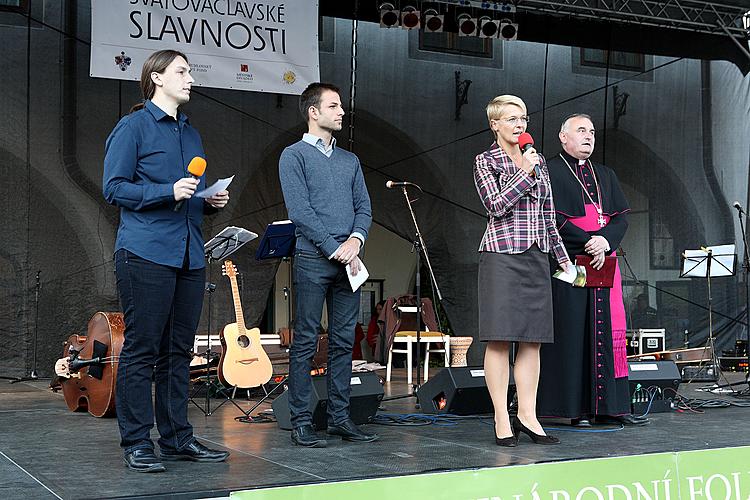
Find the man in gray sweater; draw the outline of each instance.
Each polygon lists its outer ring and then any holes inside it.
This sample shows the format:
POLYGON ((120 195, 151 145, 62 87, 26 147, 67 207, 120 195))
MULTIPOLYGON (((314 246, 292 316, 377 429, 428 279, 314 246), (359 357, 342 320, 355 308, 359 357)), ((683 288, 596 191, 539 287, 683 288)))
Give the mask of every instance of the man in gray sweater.
POLYGON ((378 435, 365 433, 352 422, 349 410, 352 351, 361 290, 352 293, 346 269, 349 265, 354 276, 360 269, 359 253, 368 233, 371 222, 371 204, 358 158, 354 154, 337 147, 332 134, 342 128, 343 111, 338 87, 323 83, 313 83, 300 95, 300 111, 307 121, 308 131, 301 140, 288 147, 282 152, 279 162, 280 181, 289 217, 295 224, 297 239, 294 264, 294 277, 296 310, 293 341, 290 352, 289 401, 292 427, 291 439, 297 445, 308 447, 325 447, 326 440, 318 437, 313 426, 309 404, 312 390, 311 363, 314 356, 324 300, 327 305, 329 326, 328 349, 328 376, 327 433, 351 441, 369 442, 377 439, 378 435))

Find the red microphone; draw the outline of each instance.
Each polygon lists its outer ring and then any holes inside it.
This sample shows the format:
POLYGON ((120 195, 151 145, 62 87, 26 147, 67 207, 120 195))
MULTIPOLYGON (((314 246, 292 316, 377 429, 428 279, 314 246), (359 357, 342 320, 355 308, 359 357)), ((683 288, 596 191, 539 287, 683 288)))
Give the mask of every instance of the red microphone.
MULTIPOLYGON (((534 141, 532 137, 528 132, 524 132, 518 136, 518 143, 521 150, 524 153, 529 149, 533 147, 534 141)), ((538 163, 534 165, 534 172, 536 177, 539 178, 540 176, 540 169, 538 163)))

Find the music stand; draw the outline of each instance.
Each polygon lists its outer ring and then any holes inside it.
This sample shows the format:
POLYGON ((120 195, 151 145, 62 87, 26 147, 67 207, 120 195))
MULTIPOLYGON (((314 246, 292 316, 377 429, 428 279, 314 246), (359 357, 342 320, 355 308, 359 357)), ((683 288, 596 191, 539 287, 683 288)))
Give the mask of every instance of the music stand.
POLYGON ((734 276, 736 264, 735 244, 703 247, 697 250, 685 250, 681 256, 681 267, 680 278, 690 277, 707 278, 707 284, 709 325, 708 343, 712 352, 712 362, 714 370, 718 372, 720 368, 714 343, 712 315, 712 299, 711 278, 716 277, 734 276))
POLYGON ((248 242, 256 238, 257 234, 240 227, 228 226, 221 231, 204 245, 204 255, 209 264, 209 275, 205 287, 208 298, 207 331, 208 331, 206 356, 206 383, 205 406, 202 407, 196 403, 194 397, 199 389, 195 388, 188 399, 208 417, 229 400, 238 408, 242 411, 235 401, 230 398, 224 387, 217 384, 212 380, 211 371, 212 346, 211 325, 212 297, 216 286, 210 279, 211 263, 216 260, 220 260, 232 254, 248 242), (217 393, 224 395, 226 399, 212 410, 210 404, 211 388, 218 388, 217 393))
MULTIPOLYGON (((296 227, 292 221, 287 220, 273 222, 267 225, 266 230, 255 253, 256 260, 263 260, 280 258, 287 263, 288 275, 287 285, 283 290, 287 304, 288 320, 287 327, 291 335, 292 327, 292 271, 291 258, 294 252, 296 240, 295 232, 296 227)), ((264 389, 265 395, 259 400, 247 411, 241 410, 244 416, 235 418, 239 421, 250 423, 254 422, 251 413, 262 404, 278 390, 289 379, 286 374, 279 383, 269 391, 264 389)), ((268 422, 264 418, 261 422, 268 422)))

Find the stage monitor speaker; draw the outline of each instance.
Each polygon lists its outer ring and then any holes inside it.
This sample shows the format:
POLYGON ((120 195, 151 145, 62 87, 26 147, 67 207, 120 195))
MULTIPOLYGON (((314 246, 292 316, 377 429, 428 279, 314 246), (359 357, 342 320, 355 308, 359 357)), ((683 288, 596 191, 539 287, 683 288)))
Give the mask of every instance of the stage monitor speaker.
MULTIPOLYGON (((364 424, 372 420, 375 415, 384 396, 383 387, 379 376, 373 372, 352 373, 351 382, 350 405, 350 415, 355 424, 364 424)), ((323 430, 327 428, 327 376, 313 376, 312 391, 309 408, 312 413, 313 423, 316 430, 323 430)), ((272 403, 273 412, 278 424, 279 428, 286 430, 292 430, 290 415, 288 389, 281 394, 272 403)))
POLYGON ((637 414, 665 412, 671 411, 671 402, 675 397, 682 377, 675 361, 646 361, 628 362, 629 374, 629 387, 633 413, 637 414), (675 392, 667 391, 672 388, 675 392))
MULTIPOLYGON (((444 414, 467 415, 494 413, 493 405, 486 385, 483 367, 450 367, 442 370, 418 389, 417 396, 421 412, 428 414, 444 414)), ((512 401, 514 394, 514 386, 511 381, 508 393, 508 401, 512 401)))

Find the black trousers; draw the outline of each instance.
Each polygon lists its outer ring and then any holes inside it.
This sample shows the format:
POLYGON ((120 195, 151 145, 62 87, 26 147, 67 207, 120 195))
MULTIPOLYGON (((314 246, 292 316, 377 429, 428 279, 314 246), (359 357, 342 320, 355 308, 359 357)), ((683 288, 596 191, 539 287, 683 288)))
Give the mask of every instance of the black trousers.
POLYGON ((202 308, 205 274, 205 269, 189 270, 160 265, 141 258, 122 248, 115 253, 115 272, 125 323, 125 338, 120 358, 117 376, 116 407, 122 445, 126 453, 143 448, 154 448, 149 435, 155 419, 160 436, 159 445, 162 449, 179 450, 193 441, 193 430, 187 419, 190 353, 202 308), (155 397, 152 403, 152 377, 155 383, 155 397))

